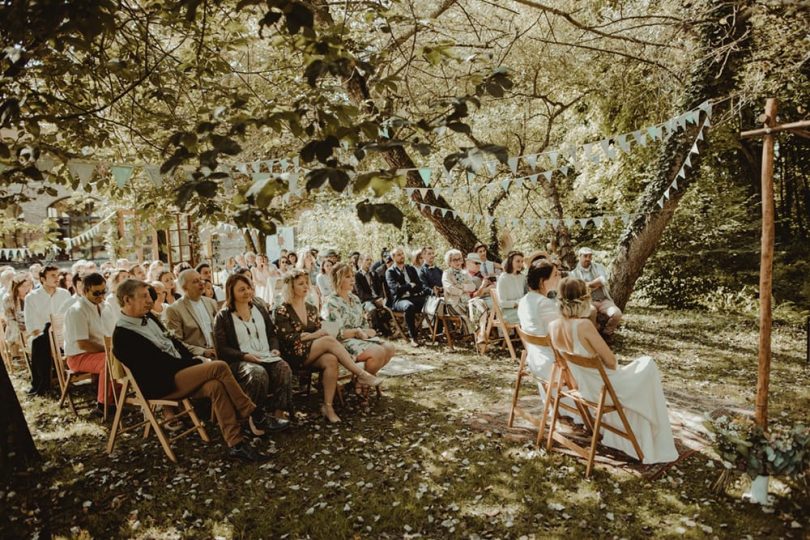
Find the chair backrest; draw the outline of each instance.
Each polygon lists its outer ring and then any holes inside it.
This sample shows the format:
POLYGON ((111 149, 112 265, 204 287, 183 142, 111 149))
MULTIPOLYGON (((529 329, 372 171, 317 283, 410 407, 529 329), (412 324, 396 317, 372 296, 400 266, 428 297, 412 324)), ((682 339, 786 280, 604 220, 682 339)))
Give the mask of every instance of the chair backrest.
POLYGON ((503 325, 505 323, 499 301, 498 295, 495 287, 490 288, 490 293, 492 301, 494 318, 493 321, 494 323, 503 325))
POLYGON ((112 339, 110 336, 104 336, 104 345, 108 372, 115 381, 119 381, 125 378, 127 375, 125 368, 113 354, 112 339))
POLYGON ((55 338, 55 342, 61 350, 64 345, 64 338, 65 316, 64 314, 51 314, 49 318, 51 325, 51 329, 55 338))
POLYGON ((608 376, 603 363, 598 356, 588 357, 577 355, 563 350, 555 349, 555 354, 567 373, 574 385, 576 385, 576 378, 568 366, 568 364, 573 364, 582 368, 596 370, 600 375, 604 387, 610 395, 614 404, 617 402, 617 397, 608 376))
POLYGON ((525 348, 529 345, 551 347, 551 341, 549 336, 542 336, 526 332, 519 326, 517 326, 516 329, 519 336, 525 348))

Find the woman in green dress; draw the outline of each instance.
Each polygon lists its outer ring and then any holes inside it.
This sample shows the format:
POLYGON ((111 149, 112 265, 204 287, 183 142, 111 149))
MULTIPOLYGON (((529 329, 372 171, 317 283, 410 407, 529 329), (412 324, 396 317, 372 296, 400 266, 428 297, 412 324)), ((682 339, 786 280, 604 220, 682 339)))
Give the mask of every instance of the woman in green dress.
MULTIPOLYGON (((356 356, 357 362, 365 363, 365 370, 371 374, 375 374, 390 361, 395 352, 393 345, 380 339, 375 332, 369 325, 365 317, 362 301, 352 292, 355 282, 354 270, 348 264, 339 263, 332 268, 331 276, 335 293, 327 297, 321 313, 324 320, 333 325, 337 332, 337 338, 352 355, 356 356)), ((367 395, 368 388, 358 382, 356 389, 358 394, 367 395)))

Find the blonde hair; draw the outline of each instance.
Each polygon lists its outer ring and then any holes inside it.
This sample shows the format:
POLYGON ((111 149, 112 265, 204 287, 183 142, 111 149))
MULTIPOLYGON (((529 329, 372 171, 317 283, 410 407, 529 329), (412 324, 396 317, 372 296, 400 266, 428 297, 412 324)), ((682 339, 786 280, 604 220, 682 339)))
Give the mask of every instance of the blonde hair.
POLYGON ((352 267, 345 263, 340 262, 334 265, 330 273, 330 278, 332 283, 333 289, 335 294, 338 294, 340 282, 348 275, 353 275, 354 271, 352 267))
POLYGON ((295 268, 290 270, 283 275, 282 280, 283 285, 282 290, 282 298, 284 303, 291 303, 294 297, 293 284, 296 279, 303 276, 307 277, 307 283, 309 283, 309 275, 305 270, 295 268))
POLYGON ((558 297, 561 313, 564 318, 581 318, 586 317, 590 314, 591 304, 591 296, 587 286, 583 280, 572 277, 566 277, 561 280, 558 286, 558 297))

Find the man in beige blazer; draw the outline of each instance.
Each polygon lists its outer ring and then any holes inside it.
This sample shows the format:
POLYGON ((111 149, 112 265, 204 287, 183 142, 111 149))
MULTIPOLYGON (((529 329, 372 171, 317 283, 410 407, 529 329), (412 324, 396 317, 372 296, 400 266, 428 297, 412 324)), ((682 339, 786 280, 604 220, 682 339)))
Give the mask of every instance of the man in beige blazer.
POLYGON ((214 345, 213 330, 214 319, 217 311, 217 305, 214 300, 203 296, 203 282, 199 273, 193 269, 182 270, 178 277, 178 284, 185 293, 181 298, 166 308, 165 317, 166 327, 196 356, 201 356, 212 359, 216 357, 214 345))

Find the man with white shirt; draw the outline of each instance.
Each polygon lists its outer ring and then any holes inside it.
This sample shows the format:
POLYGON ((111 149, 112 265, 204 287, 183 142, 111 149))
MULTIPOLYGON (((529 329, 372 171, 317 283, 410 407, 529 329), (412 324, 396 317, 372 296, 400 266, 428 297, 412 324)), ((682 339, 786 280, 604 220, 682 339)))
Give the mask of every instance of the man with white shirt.
POLYGON ((30 335, 31 343, 31 358, 32 388, 27 392, 32 395, 44 395, 50 390, 51 380, 52 358, 47 330, 50 326, 50 316, 64 313, 72 302, 72 297, 67 290, 58 287, 59 271, 57 266, 47 265, 40 270, 39 279, 41 286, 33 291, 25 298, 24 317, 26 328, 30 335))
POLYGON ((214 283, 212 270, 210 264, 203 262, 197 265, 196 270, 200 275, 203 281, 210 281, 213 285, 215 300, 218 302, 225 302, 225 294, 222 288, 214 283))
POLYGON ((585 281, 591 292, 591 302, 598 312, 608 318, 601 332, 608 342, 621 321, 622 313, 612 300, 608 290, 608 276, 605 267, 598 263, 592 261, 592 249, 585 247, 578 249, 579 263, 571 273, 572 276, 585 281))
POLYGON ((216 301, 202 296, 203 288, 203 282, 201 276, 196 270, 188 269, 181 272, 178 277, 178 284, 185 292, 183 297, 166 308, 165 320, 167 328, 196 356, 200 356, 210 359, 216 358, 213 339, 213 323, 217 310, 216 301))
POLYGON ((68 367, 73 371, 99 374, 97 398, 99 407, 103 407, 105 401, 109 403, 112 396, 112 388, 108 386, 108 395, 104 396, 104 386, 103 382, 106 375, 106 357, 104 349, 104 336, 111 334, 105 331, 103 304, 107 290, 104 277, 98 273, 92 273, 82 277, 83 293, 72 305, 67 311, 65 317, 65 336, 64 350, 68 367))
POLYGON ((414 267, 405 263, 405 252, 403 247, 397 247, 391 253, 394 263, 385 273, 385 279, 390 293, 389 306, 393 311, 403 312, 410 339, 410 345, 419 347, 418 336, 418 331, 415 321, 416 313, 421 312, 428 292, 424 287, 419 279, 417 271, 414 267))

